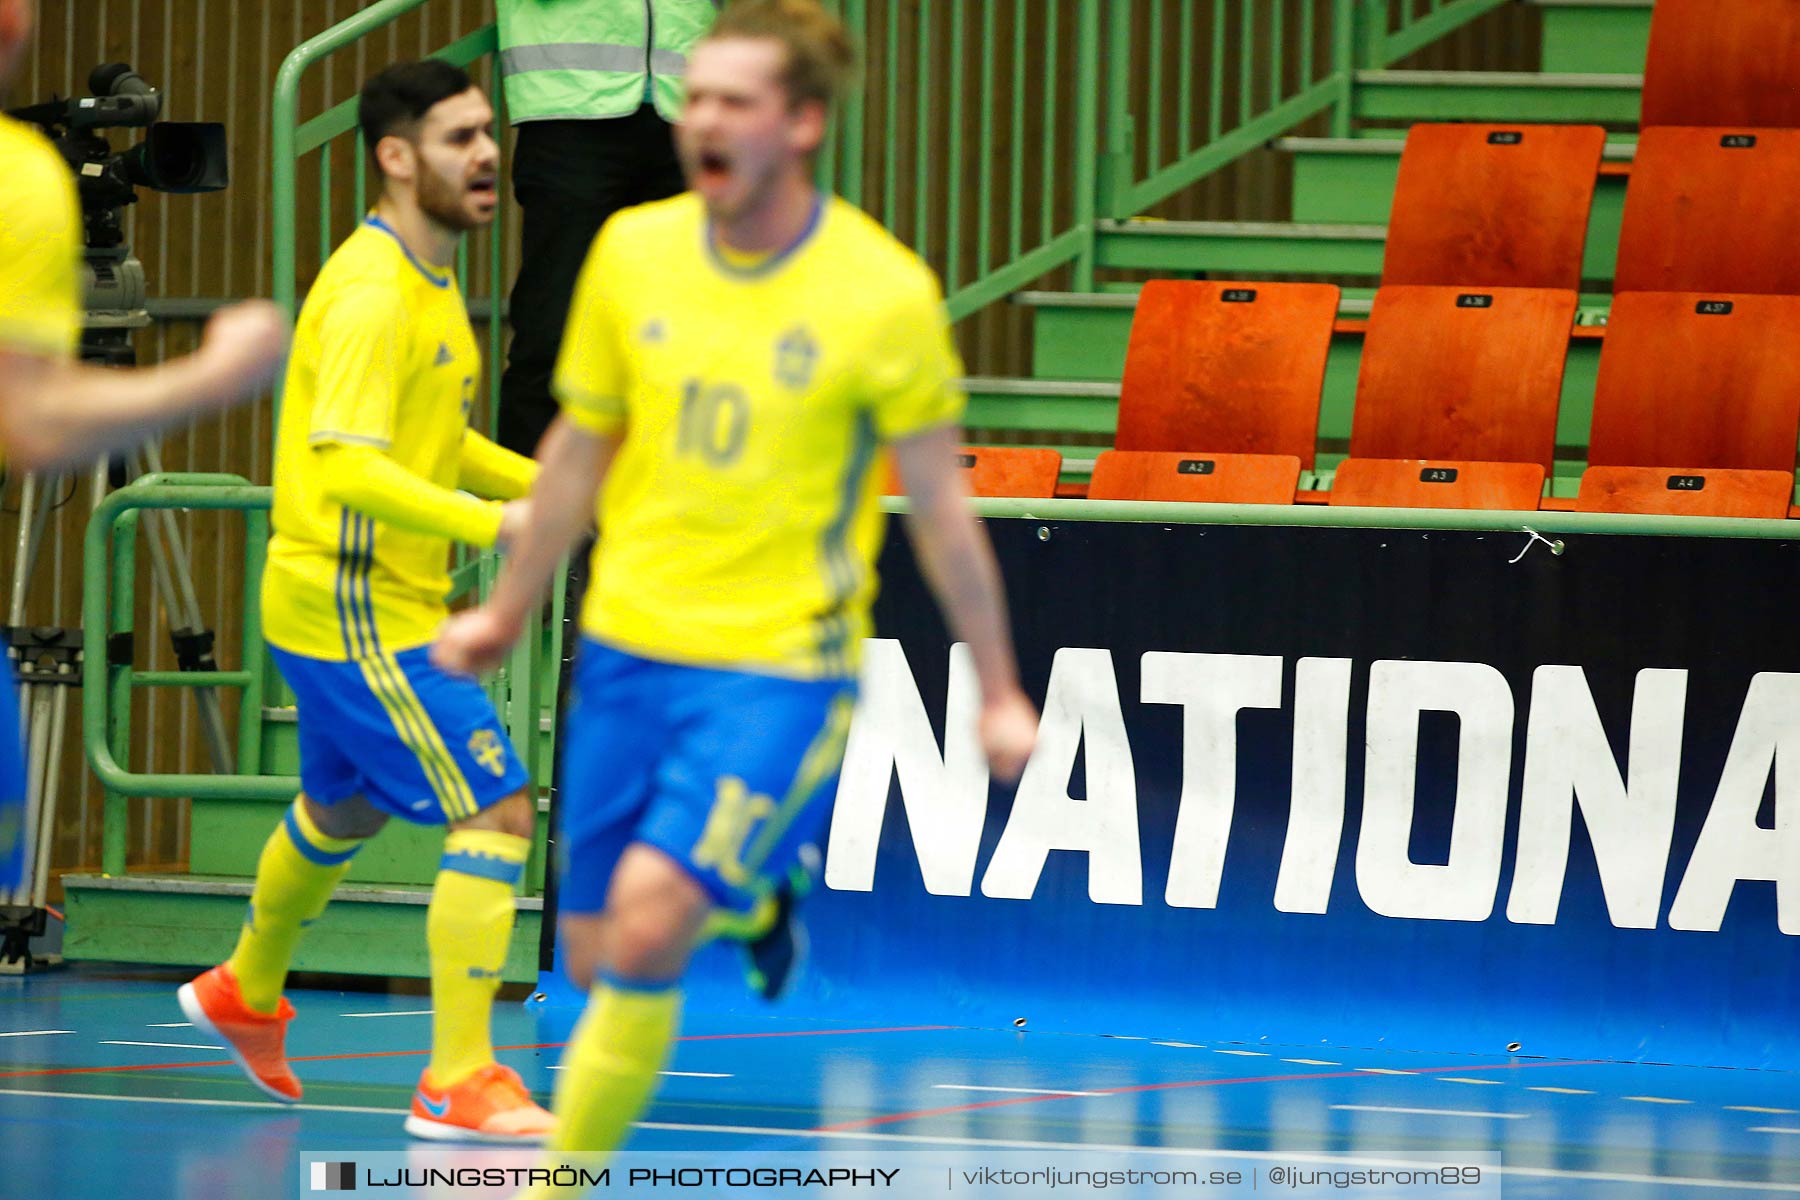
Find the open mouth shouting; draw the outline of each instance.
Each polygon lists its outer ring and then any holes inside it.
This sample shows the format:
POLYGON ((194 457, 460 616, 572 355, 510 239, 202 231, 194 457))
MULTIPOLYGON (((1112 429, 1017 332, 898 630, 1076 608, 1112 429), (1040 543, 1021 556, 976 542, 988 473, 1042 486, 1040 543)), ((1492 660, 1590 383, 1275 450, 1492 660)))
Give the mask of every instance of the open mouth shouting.
POLYGON ((732 164, 730 156, 721 151, 709 149, 701 151, 696 157, 695 183, 697 187, 714 188, 722 186, 730 181, 732 173, 732 164))

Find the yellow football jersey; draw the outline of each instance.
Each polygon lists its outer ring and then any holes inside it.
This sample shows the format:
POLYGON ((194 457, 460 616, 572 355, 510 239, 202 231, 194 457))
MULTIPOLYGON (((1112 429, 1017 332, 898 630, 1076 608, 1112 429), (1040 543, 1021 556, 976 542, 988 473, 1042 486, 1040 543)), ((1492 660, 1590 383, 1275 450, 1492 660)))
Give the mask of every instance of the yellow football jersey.
POLYGON ((72 172, 59 153, 35 128, 0 115, 0 161, 9 177, 0 192, 0 348, 61 357, 72 355, 78 342, 83 317, 79 273, 82 251, 78 201, 72 172))
POLYGON ((372 216, 331 255, 307 297, 296 325, 277 434, 271 545, 261 593, 265 636, 281 649, 315 658, 351 660, 428 644, 447 613, 449 540, 371 522, 329 500, 314 447, 328 443, 373 445, 422 478, 447 488, 457 487, 461 446, 479 372, 478 348, 454 276, 416 260, 390 228, 372 216), (374 646, 363 621, 350 621, 350 612, 373 612, 374 646))
POLYGON ((600 530, 582 622, 590 635, 646 657, 807 678, 842 677, 854 672, 876 584, 873 565, 882 538, 878 446, 960 420, 963 406, 958 363, 937 282, 926 265, 867 216, 842 200, 823 198, 805 235, 790 249, 746 269, 719 255, 699 198, 689 194, 619 213, 602 229, 581 271, 553 387, 572 420, 592 431, 624 436, 599 502, 600 530))

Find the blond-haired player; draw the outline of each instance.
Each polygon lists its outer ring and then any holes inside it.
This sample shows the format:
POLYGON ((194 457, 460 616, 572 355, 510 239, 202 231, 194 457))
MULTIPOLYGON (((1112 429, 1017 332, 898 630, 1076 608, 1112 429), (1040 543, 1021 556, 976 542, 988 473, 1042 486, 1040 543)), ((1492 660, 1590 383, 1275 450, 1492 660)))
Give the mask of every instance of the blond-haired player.
POLYGON ((681 979, 696 941, 721 914, 766 921, 771 893, 823 831, 845 742, 882 533, 877 465, 886 446, 912 499, 910 532, 953 633, 972 649, 982 694, 980 738, 996 775, 1016 775, 1035 741, 1036 712, 1019 688, 996 564, 965 496, 955 456, 964 397, 937 281, 919 259, 853 206, 815 189, 810 167, 853 59, 844 28, 812 0, 743 0, 728 7, 690 57, 679 149, 692 191, 618 214, 599 234, 584 266, 553 384, 564 412, 545 439, 531 517, 488 605, 453 621, 438 639, 437 661, 462 671, 491 667, 528 625, 557 560, 598 510, 600 527, 564 758, 561 924, 570 974, 593 991, 558 1083, 559 1150, 613 1150, 647 1101, 677 1025, 681 979))

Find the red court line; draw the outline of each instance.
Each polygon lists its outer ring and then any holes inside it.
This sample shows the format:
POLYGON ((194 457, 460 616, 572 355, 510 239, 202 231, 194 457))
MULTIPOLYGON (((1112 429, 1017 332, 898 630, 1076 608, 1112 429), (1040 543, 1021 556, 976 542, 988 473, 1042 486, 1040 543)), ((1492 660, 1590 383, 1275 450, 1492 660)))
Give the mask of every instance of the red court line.
MULTIPOLYGON (((917 1119, 1023 1104, 1084 1098, 1064 1095, 1047 1094, 1015 1097, 866 1118, 815 1127, 814 1132, 847 1131, 917 1119)), ((1197 1080, 1138 1085, 1106 1089, 1087 1089, 1089 1095, 1118 1095, 1176 1089, 1234 1085, 1351 1078, 1366 1079, 1380 1077, 1356 1070, 1340 1072, 1197 1080)), ((1496 1064, 1481 1066, 1446 1066, 1409 1069, 1412 1074, 1530 1069, 1537 1067, 1599 1065, 1601 1060, 1560 1061, 1496 1064)))
MULTIPOLYGON (((0 1079, 105 1073, 125 1073, 146 1071, 188 1069, 236 1065, 231 1059, 206 1061, 56 1068, 0 1072, 0 1079)), ((959 1028, 955 1026, 913 1026, 901 1027, 762 1032, 684 1036, 673 1039, 678 1042, 826 1036, 941 1031, 959 1028)), ((430 1055, 428 1049, 303 1056, 291 1058, 290 1063, 297 1063, 430 1055)), ((500 1051, 560 1049, 567 1043, 544 1043, 495 1047, 500 1051)))

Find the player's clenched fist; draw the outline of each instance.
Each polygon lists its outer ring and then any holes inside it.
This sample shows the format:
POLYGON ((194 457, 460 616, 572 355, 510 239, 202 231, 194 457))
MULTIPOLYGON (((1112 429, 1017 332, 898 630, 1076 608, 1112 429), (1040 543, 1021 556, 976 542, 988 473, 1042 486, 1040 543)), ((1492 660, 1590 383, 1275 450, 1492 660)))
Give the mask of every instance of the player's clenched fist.
POLYGON ((482 608, 457 613, 442 625, 431 651, 431 661, 440 669, 466 675, 474 675, 498 668, 520 636, 521 629, 488 609, 482 608))
POLYGON ((198 354, 200 362, 212 377, 216 398, 223 401, 262 389, 270 383, 286 359, 292 329, 280 307, 267 300, 253 299, 230 305, 217 311, 207 324, 198 354))

